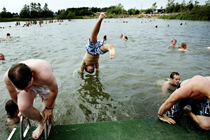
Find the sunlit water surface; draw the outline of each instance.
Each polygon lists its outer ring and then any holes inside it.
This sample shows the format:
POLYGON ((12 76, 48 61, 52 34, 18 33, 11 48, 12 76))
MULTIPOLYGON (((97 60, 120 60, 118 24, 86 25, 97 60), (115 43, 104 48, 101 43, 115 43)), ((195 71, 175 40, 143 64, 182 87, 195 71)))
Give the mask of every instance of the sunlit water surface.
MULTIPOLYGON (((148 19, 105 19, 99 32, 98 39, 102 39, 103 35, 107 35, 108 41, 105 43, 111 43, 115 46, 116 52, 116 56, 113 60, 109 59, 109 54, 101 55, 99 72, 92 75, 85 73, 82 75, 78 73, 81 61, 86 51, 85 46, 97 19, 84 19, 82 20, 73 20, 71 23, 65 20, 60 26, 58 22, 49 24, 43 24, 42 27, 35 25, 28 27, 23 27, 24 22, 19 26, 15 27, 15 22, 0 23, 0 26, 6 29, 0 29, 0 53, 4 53, 6 60, 0 62, 0 92, 1 96, 0 101, 0 139, 5 139, 9 136, 10 131, 6 123, 7 116, 4 107, 6 102, 10 97, 6 89, 2 78, 6 70, 10 68, 12 64, 28 59, 43 59, 47 61, 52 65, 59 88, 59 92, 56 101, 56 105, 54 111, 55 118, 54 120, 56 125, 86 123, 135 119, 143 119, 157 117, 157 112, 160 106, 170 94, 163 95, 161 92, 161 83, 167 79, 172 71, 176 71, 180 73, 181 81, 197 75, 209 76, 210 62, 210 51, 206 48, 210 46, 210 22, 202 21, 166 20, 153 19, 150 23, 148 19), (186 42, 189 52, 181 52, 176 49, 168 47, 172 39, 176 39, 179 46, 182 42, 186 42), (127 42, 119 38, 120 33, 129 37, 127 42), (5 38, 7 33, 11 33, 12 39, 5 38), (179 25, 187 21, 188 25, 179 25), (123 23, 123 21, 128 21, 128 23, 123 23), (158 28, 154 27, 158 24, 158 28), (168 23, 171 26, 167 27, 168 23)), ((41 99, 37 98, 34 106, 41 111, 41 99)), ((34 121, 32 124, 37 125, 34 121)))

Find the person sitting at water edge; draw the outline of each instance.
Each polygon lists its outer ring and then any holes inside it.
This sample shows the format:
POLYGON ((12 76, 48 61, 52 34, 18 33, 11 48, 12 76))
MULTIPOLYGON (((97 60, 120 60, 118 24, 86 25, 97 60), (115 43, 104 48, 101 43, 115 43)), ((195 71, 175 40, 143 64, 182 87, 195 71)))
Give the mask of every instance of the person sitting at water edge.
POLYGON ((158 114, 159 119, 166 122, 170 124, 173 124, 177 123, 173 119, 168 117, 175 117, 179 115, 183 108, 184 108, 185 113, 191 117, 191 119, 203 129, 206 130, 210 130, 210 113, 205 110, 210 110, 210 105, 209 101, 210 97, 210 77, 205 77, 198 75, 196 76, 195 76, 190 79, 185 80, 181 83, 179 84, 177 88, 164 103, 163 103, 159 109, 158 114), (194 102, 195 99, 197 101, 196 105, 199 105, 198 109, 196 109, 197 114, 195 114, 189 110, 191 110, 188 106, 194 102))
POLYGON ((6 39, 7 38, 11 38, 10 33, 7 33, 6 39))
POLYGON ((177 50, 182 51, 184 51, 182 52, 188 51, 190 50, 186 50, 187 46, 187 44, 186 43, 182 43, 181 46, 182 48, 177 50))
POLYGON ((11 99, 7 101, 5 105, 5 109, 7 113, 8 116, 7 121, 7 125, 11 128, 9 129, 13 129, 16 125, 17 124, 19 123, 20 119, 18 115, 19 112, 17 104, 12 100, 11 99))
POLYGON ((171 41, 171 45, 170 46, 174 47, 178 47, 178 45, 176 45, 177 41, 178 40, 174 39, 171 41))
POLYGON ((172 72, 170 75, 170 81, 167 81, 163 83, 162 88, 162 93, 166 93, 168 90, 168 89, 172 88, 174 91, 175 89, 180 82, 180 76, 178 72, 172 72))
POLYGON ((53 109, 55 104, 55 100, 57 96, 58 90, 58 86, 55 78, 53 74, 53 70, 50 64, 46 61, 39 59, 29 59, 16 64, 12 65, 10 69, 5 73, 4 78, 4 82, 9 93, 9 94, 14 102, 18 105, 19 111, 26 117, 39 123, 38 127, 36 129, 33 133, 32 136, 34 139, 38 139, 42 133, 42 132, 44 128, 44 123, 47 119, 51 119, 52 124, 53 122, 53 109), (44 117, 44 119, 42 116, 39 111, 35 108, 33 106, 34 99, 35 99, 38 93, 42 100, 43 109, 42 113, 44 117), (19 90, 19 92, 16 91, 19 90))
POLYGON ((128 40, 128 37, 127 36, 123 36, 123 40, 126 41, 128 40))
POLYGON ((91 33, 91 36, 86 46, 86 51, 87 49, 85 56, 83 58, 82 63, 81 61, 80 73, 84 73, 83 72, 85 68, 85 71, 89 73, 93 73, 95 67, 97 71, 99 68, 99 58, 100 54, 103 54, 109 51, 109 53, 110 59, 114 58, 116 54, 115 49, 113 45, 114 44, 104 44, 104 40, 100 41, 99 39, 97 42, 97 36, 99 32, 102 20, 107 17, 106 16, 104 13, 101 13, 91 33))

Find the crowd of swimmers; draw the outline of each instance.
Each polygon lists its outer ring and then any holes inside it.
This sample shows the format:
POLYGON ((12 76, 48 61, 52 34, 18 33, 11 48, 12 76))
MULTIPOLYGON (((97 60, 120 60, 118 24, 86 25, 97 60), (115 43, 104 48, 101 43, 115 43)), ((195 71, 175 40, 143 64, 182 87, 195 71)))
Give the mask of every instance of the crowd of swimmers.
MULTIPOLYGON (((21 114, 32 120, 36 121, 39 125, 32 134, 33 139, 38 139, 42 133, 44 127, 44 123, 47 119, 51 119, 52 123, 54 118, 53 111, 58 92, 58 85, 54 76, 52 67, 47 61, 39 59, 30 59, 15 64, 10 67, 5 73, 3 80, 10 96, 13 99, 6 102, 5 109, 8 115, 7 124, 11 125, 15 124, 19 122, 19 117, 21 114), (42 99, 43 106, 42 115, 40 113, 33 105, 34 100, 38 93, 42 99), (16 97, 18 92, 18 98, 16 97)), ((202 110, 210 109, 210 77, 205 77, 198 75, 184 81, 180 82, 180 76, 178 72, 172 72, 170 75, 170 81, 165 82, 162 87, 162 92, 166 93, 168 89, 172 87, 176 87, 175 91, 171 94, 167 100, 161 105, 157 114, 159 119, 170 124, 176 124, 175 120, 171 119, 180 115, 183 111, 193 119, 202 129, 206 130, 210 130, 210 113, 202 110), (178 109, 173 106, 178 106, 178 109)), ((111 59, 115 58, 116 54, 115 48, 113 44, 107 44, 103 42, 107 40, 106 34, 102 40, 98 40, 97 38, 103 19, 106 18, 105 13, 101 13, 92 30, 90 38, 89 37, 88 42, 85 46, 86 52, 81 62, 79 73, 83 73, 85 71, 91 74, 99 69, 99 56, 109 52, 109 58, 111 59)), ((186 51, 187 43, 182 43, 180 51, 186 51)), ((120 34, 120 38, 127 41, 129 37, 120 34)), ((176 40, 172 40, 171 45, 172 47, 176 47, 176 40)), ((3 54, 0 54, 0 59, 1 57, 3 61, 4 56, 3 54)))

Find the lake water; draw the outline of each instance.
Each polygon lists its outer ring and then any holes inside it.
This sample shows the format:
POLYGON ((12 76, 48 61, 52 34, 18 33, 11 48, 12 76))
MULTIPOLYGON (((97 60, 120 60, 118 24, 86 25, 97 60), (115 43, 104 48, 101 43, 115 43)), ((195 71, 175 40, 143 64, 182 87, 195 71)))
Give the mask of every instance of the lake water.
MULTIPOLYGON (((82 19, 69 22, 65 20, 59 26, 59 22, 44 24, 40 28, 39 24, 28 27, 23 27, 24 22, 20 22, 21 26, 15 26, 15 22, 0 23, 0 27, 5 27, 5 29, 0 28, 0 53, 4 53, 6 60, 0 62, 0 92, 1 96, 0 101, 0 139, 6 139, 11 131, 6 125, 6 120, 7 116, 4 107, 6 102, 10 97, 6 89, 2 78, 7 69, 11 68, 11 65, 27 59, 43 59, 47 61, 52 65, 59 88, 59 92, 56 101, 56 105, 54 110, 55 120, 55 125, 86 123, 135 119, 143 119, 157 117, 157 113, 160 106, 167 98, 170 94, 163 95, 161 92, 161 81, 167 80, 171 72, 175 71, 179 72, 182 81, 197 75, 209 76, 210 64, 210 50, 206 50, 210 45, 210 22, 206 21, 194 21, 153 19, 150 23, 148 19, 105 19, 99 32, 98 39, 102 39, 104 35, 107 35, 107 43, 112 43, 115 47, 117 56, 113 59, 109 59, 109 53, 100 56, 99 64, 100 62, 99 72, 91 75, 86 73, 82 75, 77 72, 79 70, 81 61, 86 51, 85 46, 97 19, 82 19), (189 52, 182 52, 167 46, 171 44, 171 39, 176 39, 179 46, 186 41, 189 52), (121 33, 128 36, 129 41, 124 41, 118 37, 121 33), (5 38, 7 33, 11 33, 12 39, 5 38), (183 25, 186 21, 189 25, 183 25), (128 23, 123 23, 123 21, 128 21, 128 23), (182 27, 179 23, 183 23, 182 27), (166 27, 169 23, 170 27, 166 27), (154 28, 157 24, 158 28, 154 28)), ((41 111, 41 99, 37 98, 34 106, 41 111)), ((33 121, 32 125, 37 125, 33 121)))

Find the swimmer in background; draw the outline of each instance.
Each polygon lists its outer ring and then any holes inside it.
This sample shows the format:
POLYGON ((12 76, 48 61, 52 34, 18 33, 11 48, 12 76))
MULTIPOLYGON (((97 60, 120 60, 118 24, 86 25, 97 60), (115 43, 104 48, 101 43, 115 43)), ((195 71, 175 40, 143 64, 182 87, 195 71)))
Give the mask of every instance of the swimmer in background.
POLYGON ((170 75, 170 81, 167 81, 163 83, 162 88, 162 93, 165 93, 170 89, 174 91, 179 83, 180 83, 180 76, 178 72, 172 72, 170 75))
POLYGON ((7 38, 11 38, 10 33, 7 33, 6 39, 7 38))
POLYGON ((186 43, 182 43, 181 46, 182 48, 177 50, 185 52, 190 50, 186 50, 187 46, 187 44, 186 43))
POLYGON ((174 47, 178 47, 178 45, 176 45, 177 41, 178 40, 174 39, 171 41, 171 45, 170 46, 174 47))
POLYGON ((106 15, 103 13, 101 13, 91 33, 91 36, 86 45, 86 50, 87 50, 85 55, 81 63, 80 69, 80 73, 83 73, 84 70, 89 73, 93 73, 95 67, 97 71, 99 68, 99 58, 100 54, 103 54, 109 51, 110 60, 114 58, 116 54, 115 49, 113 45, 114 44, 104 44, 104 40, 100 41, 99 39, 97 42, 97 36, 100 30, 101 23, 104 18, 106 18, 106 15))
POLYGON ((0 53, 0 60, 5 60, 4 54, 0 53))
POLYGON ((5 110, 6 110, 8 116, 7 120, 7 124, 11 130, 19 123, 20 119, 18 115, 19 114, 19 110, 17 105, 14 101, 10 99, 10 100, 7 101, 5 106, 5 110))
POLYGON ((120 34, 120 38, 124 37, 123 36, 123 34, 120 34))
POLYGON ((128 39, 127 35, 126 37, 125 35, 123 38, 124 41, 127 41, 128 39))
POLYGON ((106 41, 107 41, 107 37, 108 36, 104 35, 103 40, 106 41))

